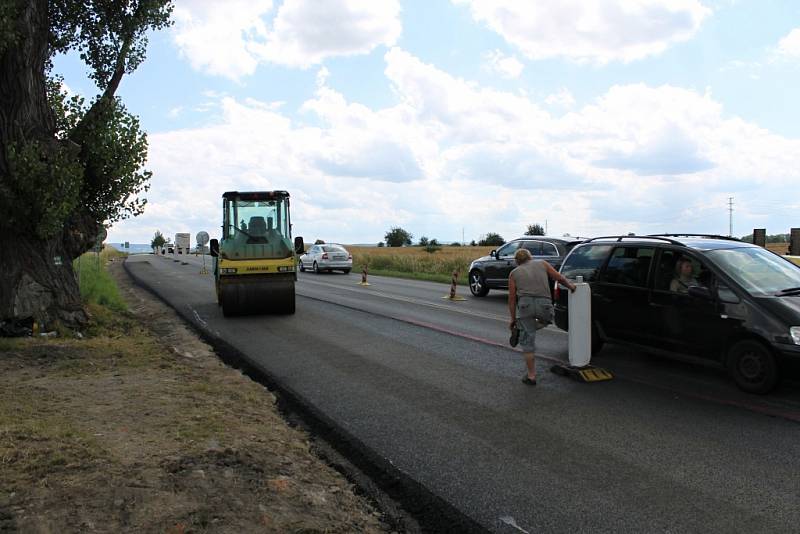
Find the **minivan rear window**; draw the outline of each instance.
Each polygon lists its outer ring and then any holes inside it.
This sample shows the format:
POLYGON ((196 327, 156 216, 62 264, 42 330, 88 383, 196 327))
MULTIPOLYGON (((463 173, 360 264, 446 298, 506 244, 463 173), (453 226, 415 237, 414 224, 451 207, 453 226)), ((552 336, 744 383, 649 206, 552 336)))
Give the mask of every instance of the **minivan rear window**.
POLYGON ((590 245, 588 246, 579 246, 574 248, 561 267, 561 274, 567 278, 574 279, 578 276, 583 276, 584 281, 592 281, 596 279, 598 271, 603 264, 614 245, 590 245))

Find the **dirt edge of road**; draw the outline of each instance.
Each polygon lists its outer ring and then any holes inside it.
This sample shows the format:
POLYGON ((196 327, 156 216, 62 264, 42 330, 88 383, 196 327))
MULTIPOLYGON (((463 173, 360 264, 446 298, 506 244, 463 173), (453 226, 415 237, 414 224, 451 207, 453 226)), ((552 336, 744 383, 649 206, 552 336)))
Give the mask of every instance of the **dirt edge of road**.
POLYGON ((168 306, 206 342, 213 348, 222 361, 267 388, 276 398, 276 405, 286 420, 311 435, 316 453, 331 466, 345 476, 364 495, 383 512, 383 519, 393 528, 408 532, 435 532, 484 533, 486 529, 402 471, 337 424, 314 406, 304 400, 298 393, 278 382, 251 363, 239 350, 193 319, 188 310, 178 309, 165 300, 151 287, 134 273, 125 262, 124 269, 136 285, 151 294, 168 306))
POLYGON ((300 428, 287 423, 275 405, 276 397, 240 372, 224 365, 213 351, 171 308, 134 284, 117 260, 108 265, 130 310, 117 312, 100 305, 89 305, 93 323, 81 338, 65 330, 54 336, 0 340, 0 532, 165 532, 177 534, 204 532, 380 532, 410 530, 380 511, 349 481, 316 454, 316 442, 300 428))

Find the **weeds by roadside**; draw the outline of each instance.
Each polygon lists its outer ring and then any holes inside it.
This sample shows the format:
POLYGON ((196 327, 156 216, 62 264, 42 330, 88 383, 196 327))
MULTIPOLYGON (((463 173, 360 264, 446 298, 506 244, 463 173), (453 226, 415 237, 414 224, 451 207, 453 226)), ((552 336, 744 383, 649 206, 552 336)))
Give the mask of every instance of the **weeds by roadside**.
POLYGON ((106 247, 99 253, 88 252, 73 261, 73 268, 79 278, 80 291, 84 302, 96 304, 106 307, 113 311, 119 312, 127 310, 127 306, 122 298, 116 285, 105 267, 108 262, 124 259, 125 254, 121 253, 110 247, 106 247))

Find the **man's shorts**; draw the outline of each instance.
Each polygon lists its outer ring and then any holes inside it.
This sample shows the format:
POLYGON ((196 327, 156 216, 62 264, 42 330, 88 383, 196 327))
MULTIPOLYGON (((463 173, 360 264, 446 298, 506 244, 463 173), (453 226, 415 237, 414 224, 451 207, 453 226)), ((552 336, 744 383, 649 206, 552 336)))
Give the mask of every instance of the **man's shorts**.
POLYGON ((540 297, 520 296, 517 301, 517 326, 520 330, 519 345, 518 345, 523 352, 533 352, 535 349, 536 331, 552 323, 553 311, 552 300, 548 297, 540 297))

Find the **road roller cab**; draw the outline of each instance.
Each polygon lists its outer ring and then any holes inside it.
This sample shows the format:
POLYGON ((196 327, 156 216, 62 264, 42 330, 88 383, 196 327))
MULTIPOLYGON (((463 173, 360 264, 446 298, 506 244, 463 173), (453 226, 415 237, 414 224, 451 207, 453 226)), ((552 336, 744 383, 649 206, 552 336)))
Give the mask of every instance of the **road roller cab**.
POLYGON ((295 313, 296 248, 303 249, 303 240, 299 237, 292 243, 289 201, 289 193, 285 191, 247 192, 234 191, 223 193, 223 215, 222 236, 220 240, 211 240, 211 254, 214 258, 214 271, 218 301, 225 316, 268 312, 295 313))

